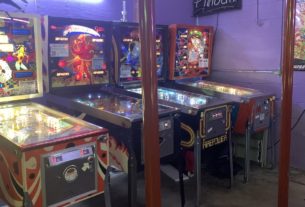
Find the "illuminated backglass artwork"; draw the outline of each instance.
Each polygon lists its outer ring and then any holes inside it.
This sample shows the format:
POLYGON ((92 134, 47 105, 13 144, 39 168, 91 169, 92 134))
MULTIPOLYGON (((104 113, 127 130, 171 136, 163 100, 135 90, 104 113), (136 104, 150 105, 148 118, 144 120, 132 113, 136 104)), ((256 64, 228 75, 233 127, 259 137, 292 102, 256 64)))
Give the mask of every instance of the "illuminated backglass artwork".
POLYGON ((75 86, 90 85, 108 83, 109 81, 109 74, 105 49, 106 47, 106 34, 109 27, 105 27, 103 22, 93 21, 79 20, 49 17, 49 70, 51 86, 53 88, 71 86, 75 86))
POLYGON ((195 77, 203 77, 209 75, 211 57, 212 43, 212 27, 189 26, 171 25, 170 28, 171 38, 170 65, 170 79, 179 79, 195 77))
POLYGON ((38 88, 40 87, 38 82, 40 78, 39 73, 41 69, 40 63, 37 57, 38 48, 36 44, 38 36, 36 34, 37 21, 33 18, 19 17, 0 13, 0 94, 1 100, 8 100, 4 98, 9 98, 13 100, 18 96, 38 94, 40 89, 38 88))
MULTIPOLYGON (((140 63, 141 59, 141 50, 139 29, 137 24, 116 24, 114 31, 115 36, 116 44, 118 48, 118 53, 119 57, 117 61, 120 64, 118 65, 119 71, 119 82, 125 82, 136 81, 141 80, 142 75, 142 71, 140 63)), ((158 78, 161 78, 164 67, 164 51, 165 47, 163 43, 164 43, 164 29, 168 29, 165 27, 158 27, 157 25, 156 32, 156 45, 155 43, 156 49, 156 71, 158 78)))

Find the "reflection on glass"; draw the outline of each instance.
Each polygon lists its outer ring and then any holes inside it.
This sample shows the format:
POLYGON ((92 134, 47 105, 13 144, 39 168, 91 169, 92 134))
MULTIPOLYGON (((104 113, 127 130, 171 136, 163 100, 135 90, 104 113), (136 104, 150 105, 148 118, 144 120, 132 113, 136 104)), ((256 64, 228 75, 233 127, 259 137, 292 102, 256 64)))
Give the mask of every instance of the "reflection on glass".
MULTIPOLYGON (((76 98, 74 100, 78 102, 97 109, 106 111, 115 114, 128 117, 142 116, 142 100, 140 99, 135 98, 123 95, 115 94, 96 93, 94 94, 88 94, 88 95, 76 98)), ((159 112, 167 108, 163 106, 159 106, 159 112)))
POLYGON ((202 82, 188 83, 187 85, 199 88, 210 90, 222 93, 238 96, 244 96, 251 95, 254 93, 250 90, 242 89, 235 87, 231 86, 222 85, 218 83, 208 82, 204 81, 200 81, 202 82))
POLYGON ((85 132, 89 132, 90 128, 84 125, 80 125, 79 123, 73 122, 70 117, 67 117, 54 112, 54 111, 40 105, 33 104, 28 104, 24 105, 11 105, 8 107, 4 107, 0 108, 0 134, 4 137, 19 145, 33 144, 58 138, 66 136, 70 136, 78 134, 85 132))
MULTIPOLYGON (((200 108, 200 106, 207 104, 208 98, 207 96, 202 95, 188 92, 184 91, 175 90, 175 89, 162 88, 158 88, 158 98, 162 100, 168 101, 174 103, 190 107, 196 108, 200 108)), ((129 91, 140 94, 142 93, 142 89, 140 88, 136 88, 134 89, 128 89, 129 91)))

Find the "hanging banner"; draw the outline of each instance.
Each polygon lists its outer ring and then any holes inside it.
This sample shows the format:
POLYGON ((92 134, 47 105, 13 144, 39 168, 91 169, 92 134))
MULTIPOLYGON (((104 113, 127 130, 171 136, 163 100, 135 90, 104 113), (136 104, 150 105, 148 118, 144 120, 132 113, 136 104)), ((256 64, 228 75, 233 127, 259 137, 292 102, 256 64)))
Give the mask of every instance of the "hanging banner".
POLYGON ((305 0, 297 0, 296 3, 296 8, 295 27, 295 36, 294 55, 294 70, 299 71, 305 71, 305 0))
POLYGON ((242 0, 193 0, 193 16, 203 16, 213 14, 218 12, 231 10, 236 9, 241 9, 242 5, 242 0))

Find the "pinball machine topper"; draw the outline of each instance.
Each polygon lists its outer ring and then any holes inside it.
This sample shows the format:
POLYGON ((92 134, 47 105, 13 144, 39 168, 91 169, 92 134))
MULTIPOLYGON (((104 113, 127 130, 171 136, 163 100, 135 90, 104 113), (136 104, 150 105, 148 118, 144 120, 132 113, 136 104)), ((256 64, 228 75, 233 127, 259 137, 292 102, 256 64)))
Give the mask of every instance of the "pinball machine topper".
POLYGON ((175 24, 169 26, 170 32, 170 62, 169 67, 170 69, 169 80, 182 79, 196 77, 207 77, 210 73, 212 48, 213 32, 213 28, 208 26, 202 26, 180 25, 175 24))
POLYGON ((56 88, 74 86, 81 86, 103 84, 109 82, 109 67, 107 64, 107 56, 106 47, 109 29, 109 23, 99 21, 71 19, 65 18, 48 17, 49 31, 49 69, 51 89, 56 88))
POLYGON ((38 97, 42 95, 42 87, 41 80, 42 76, 41 71, 41 54, 35 51, 40 51, 40 26, 39 19, 37 16, 25 14, 16 14, 12 13, 8 14, 0 12, 0 102, 3 102, 38 97))
MULTIPOLYGON (((140 63, 141 57, 140 39, 139 30, 139 25, 134 23, 119 23, 114 25, 114 46, 116 63, 115 69, 117 72, 117 82, 123 83, 127 83, 141 80, 142 72, 140 63)), ((164 67, 166 67, 164 63, 166 51, 164 51, 166 48, 167 30, 166 26, 157 25, 156 32, 156 71, 158 78, 163 78, 163 73, 164 67)))

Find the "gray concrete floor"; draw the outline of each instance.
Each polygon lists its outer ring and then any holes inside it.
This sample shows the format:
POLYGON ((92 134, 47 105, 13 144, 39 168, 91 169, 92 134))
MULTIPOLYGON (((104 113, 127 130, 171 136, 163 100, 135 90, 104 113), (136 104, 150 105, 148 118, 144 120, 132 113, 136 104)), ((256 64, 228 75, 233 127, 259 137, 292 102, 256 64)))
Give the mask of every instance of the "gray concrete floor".
MULTIPOLYGON (((278 176, 276 170, 263 169, 256 167, 252 167, 250 177, 249 183, 245 184, 242 182, 243 178, 242 172, 236 175, 234 186, 230 189, 227 188, 228 180, 224 179, 218 179, 209 175, 205 175, 202 182, 203 190, 201 196, 201 206, 208 207, 268 207, 277 206, 277 190, 278 176)), ((290 184, 289 207, 305 207, 305 172, 295 170, 291 170, 290 177, 290 184)), ((179 185, 170 179, 165 175, 161 175, 162 191, 161 189, 162 202, 162 206, 167 207, 180 207, 179 185)), ((112 199, 112 207, 127 207, 127 177, 124 175, 112 179, 111 191, 112 199)), ((194 207, 195 184, 193 181, 188 181, 185 183, 186 199, 186 207, 194 207)), ((100 207, 104 206, 104 199, 102 195, 72 206, 75 207, 100 207)), ((140 174, 138 180, 138 207, 145 207, 144 190, 144 181, 143 174, 140 174)))

